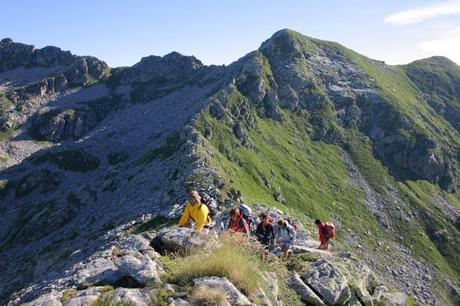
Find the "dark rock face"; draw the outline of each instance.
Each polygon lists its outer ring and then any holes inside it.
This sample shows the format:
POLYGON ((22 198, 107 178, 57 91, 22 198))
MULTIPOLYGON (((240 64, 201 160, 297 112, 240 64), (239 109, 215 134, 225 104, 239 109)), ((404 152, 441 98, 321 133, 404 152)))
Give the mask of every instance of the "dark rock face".
POLYGON ((98 122, 96 114, 93 110, 76 110, 70 109, 62 112, 51 111, 36 118, 33 124, 35 138, 41 140, 46 140, 56 142, 68 138, 78 139, 95 126, 98 122))
POLYGON ((144 82, 163 82, 161 83, 183 81, 188 79, 200 68, 204 66, 199 60, 192 56, 184 56, 176 52, 173 52, 163 57, 155 56, 150 56, 142 58, 140 62, 127 70, 123 73, 121 83, 144 82))
POLYGON ((58 182, 50 171, 46 169, 41 169, 43 170, 38 170, 30 173, 18 181, 16 188, 16 195, 20 197, 28 194, 34 191, 38 191, 40 193, 48 192, 58 185, 58 182))
POLYGON ((46 47, 41 49, 37 49, 33 46, 14 42, 10 39, 4 39, 0 41, 0 72, 16 68, 20 66, 24 66, 28 67, 39 66, 47 67, 63 65, 69 65, 76 57, 68 51, 63 51, 59 48, 51 46, 46 47))
POLYGON ((65 74, 70 83, 77 86, 86 84, 91 82, 91 78, 96 80, 101 78, 108 67, 107 64, 93 57, 81 57, 76 60, 68 69, 65 74))

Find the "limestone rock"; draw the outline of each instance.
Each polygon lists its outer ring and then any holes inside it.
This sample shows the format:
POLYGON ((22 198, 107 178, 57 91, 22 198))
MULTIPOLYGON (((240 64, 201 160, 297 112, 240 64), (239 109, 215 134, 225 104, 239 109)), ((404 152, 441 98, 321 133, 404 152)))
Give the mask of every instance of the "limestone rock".
POLYGON ((302 276, 302 280, 317 291, 327 303, 334 305, 343 305, 351 299, 351 290, 348 286, 347 280, 343 274, 335 267, 336 266, 325 258, 314 263, 309 270, 306 271, 302 276))
POLYGON ((62 297, 62 293, 58 292, 54 292, 47 294, 43 295, 29 303, 25 303, 24 306, 60 306, 62 305, 61 301, 62 297))
POLYGON ((173 299, 171 303, 168 303, 168 306, 190 306, 190 303, 180 298, 176 298, 178 299, 173 299))
POLYGON ((252 305, 248 298, 239 291, 227 278, 223 277, 204 277, 202 278, 194 279, 193 281, 195 288, 203 288, 207 290, 223 290, 227 295, 228 302, 232 305, 242 306, 246 306, 252 305))
POLYGON ((323 306, 327 305, 320 299, 322 298, 319 297, 305 284, 297 273, 295 273, 291 278, 289 284, 290 286, 299 296, 301 300, 309 305, 323 306))
POLYGON ((117 289, 116 289, 111 300, 111 303, 115 303, 120 302, 131 305, 142 306, 151 306, 152 302, 150 296, 146 293, 143 292, 139 289, 129 288, 119 288, 117 289))
POLYGON ((143 285, 149 282, 160 282, 159 271, 160 269, 156 262, 155 262, 146 254, 142 255, 141 253, 137 252, 132 252, 132 253, 116 259, 115 264, 120 272, 125 276, 131 277, 141 284, 143 285))
POLYGON ((86 286, 89 284, 95 284, 99 283, 106 284, 112 284, 122 278, 123 276, 112 261, 104 258, 97 258, 87 264, 81 269, 76 273, 76 278, 81 286, 86 286))
POLYGON ((180 227, 178 228, 174 228, 162 234, 160 238, 166 249, 173 251, 184 250, 189 249, 195 247, 200 247, 217 241, 217 233, 211 230, 208 232, 204 231, 196 232, 189 228, 180 227))
POLYGON ((83 296, 78 296, 71 299, 64 305, 68 306, 85 306, 94 304, 99 298, 99 296, 95 295, 87 295, 83 296))

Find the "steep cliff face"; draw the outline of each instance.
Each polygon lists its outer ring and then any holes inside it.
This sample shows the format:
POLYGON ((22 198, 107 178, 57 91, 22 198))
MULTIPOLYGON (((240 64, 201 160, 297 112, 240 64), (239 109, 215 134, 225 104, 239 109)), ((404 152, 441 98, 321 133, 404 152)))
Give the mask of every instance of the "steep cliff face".
MULTIPOLYGON (((446 59, 434 58, 418 61, 405 66, 389 66, 358 54, 337 44, 307 37, 290 30, 283 30, 276 33, 259 48, 226 67, 205 66, 195 58, 172 53, 162 57, 148 56, 132 67, 110 69, 103 62, 91 57, 79 57, 55 47, 37 49, 5 39, 0 42, 0 155, 3 169, 0 174, 0 221, 1 271, 12 276, 0 282, 2 301, 8 300, 11 292, 45 281, 58 283, 67 270, 98 252, 107 250, 133 220, 176 216, 188 188, 210 189, 222 204, 243 201, 249 204, 263 203, 286 210, 306 226, 318 217, 331 220, 338 225, 341 247, 352 251, 388 283, 426 304, 455 304, 454 287, 458 286, 460 243, 459 237, 460 205, 458 186, 460 137, 457 126, 460 80, 459 67, 446 59)), ((45 287, 34 286, 34 296, 45 287)))

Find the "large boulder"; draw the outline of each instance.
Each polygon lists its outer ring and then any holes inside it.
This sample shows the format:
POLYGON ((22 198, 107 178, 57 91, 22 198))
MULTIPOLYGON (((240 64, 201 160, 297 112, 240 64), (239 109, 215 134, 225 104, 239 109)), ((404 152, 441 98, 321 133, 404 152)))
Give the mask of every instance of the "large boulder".
POLYGON ((302 280, 322 296, 321 297, 329 304, 334 305, 344 305, 351 299, 352 295, 351 289, 349 288, 346 277, 338 270, 334 263, 327 259, 323 259, 314 263, 309 270, 306 271, 302 276, 302 280))
POLYGON ((196 247, 202 247, 209 244, 215 243, 218 239, 216 231, 203 231, 197 232, 189 228, 180 227, 171 229, 159 235, 159 238, 164 246, 164 248, 170 251, 181 251, 190 249, 196 247))
POLYGON ((351 253, 345 252, 346 253, 339 254, 337 259, 334 264, 338 267, 345 277, 346 277, 348 285, 354 291, 361 302, 365 304, 365 306, 369 306, 373 305, 372 298, 370 293, 374 291, 378 284, 377 279, 375 275, 371 269, 360 260, 353 256, 351 253))
POLYGON ((115 264, 122 275, 130 277, 137 281, 139 284, 144 285, 149 282, 157 283, 161 281, 159 274, 162 270, 156 262, 152 260, 148 254, 142 254, 136 251, 133 251, 121 257, 116 259, 115 264))
POLYGON ((97 258, 90 262, 77 272, 76 278, 81 286, 87 287, 85 286, 96 284, 112 284, 120 280, 123 276, 112 261, 108 259, 104 258, 97 258))
POLYGON ((297 273, 295 273, 291 278, 289 284, 292 289, 297 293, 302 301, 309 305, 321 306, 325 306, 326 304, 314 293, 312 289, 305 284, 297 273))
POLYGON ((226 293, 229 304, 239 306, 252 305, 248 298, 239 291, 227 278, 223 277, 203 277, 192 280, 196 289, 203 289, 211 291, 222 291, 226 293))

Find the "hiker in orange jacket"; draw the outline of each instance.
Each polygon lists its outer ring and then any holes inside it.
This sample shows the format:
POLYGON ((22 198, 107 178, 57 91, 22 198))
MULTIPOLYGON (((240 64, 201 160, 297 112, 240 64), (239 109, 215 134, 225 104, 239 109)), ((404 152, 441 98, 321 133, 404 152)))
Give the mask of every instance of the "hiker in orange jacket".
POLYGON ((229 222, 228 229, 229 231, 243 233, 249 235, 250 233, 250 229, 248 224, 246 220, 243 216, 243 215, 238 208, 234 207, 230 209, 230 216, 231 218, 229 222))
POLYGON ((316 218, 315 223, 318 228, 319 237, 320 241, 320 245, 319 248, 324 250, 328 250, 329 249, 329 245, 328 243, 330 238, 329 231, 327 227, 326 223, 322 222, 318 219, 317 220, 316 218))

